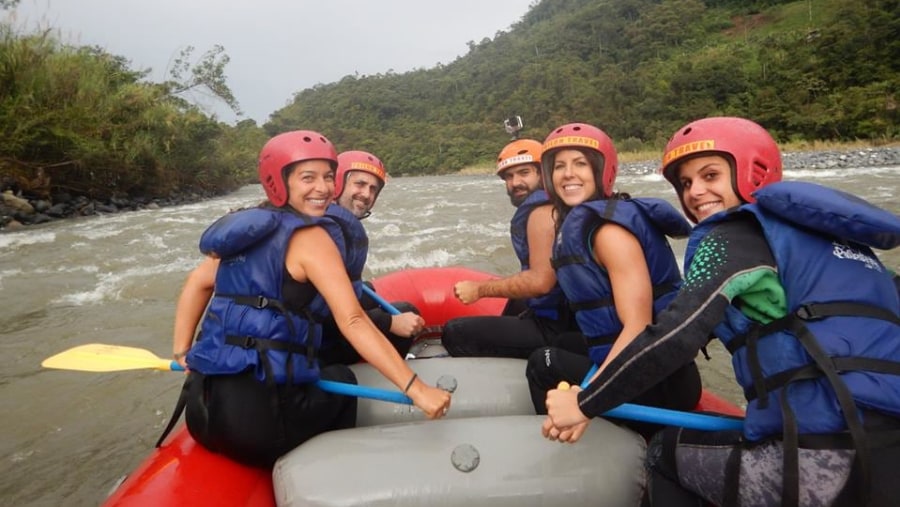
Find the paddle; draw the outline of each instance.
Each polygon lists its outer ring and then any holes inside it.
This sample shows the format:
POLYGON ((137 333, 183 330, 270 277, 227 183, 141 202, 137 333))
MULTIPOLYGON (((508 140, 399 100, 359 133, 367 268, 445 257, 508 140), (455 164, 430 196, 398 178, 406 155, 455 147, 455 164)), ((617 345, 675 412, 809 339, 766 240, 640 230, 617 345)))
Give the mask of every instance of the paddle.
POLYGON ((363 283, 363 292, 365 293, 378 303, 385 311, 392 315, 400 315, 400 311, 390 303, 384 299, 368 286, 363 283))
MULTIPOLYGON (((48 368, 94 372, 108 372, 141 369, 156 369, 168 371, 184 371, 179 363, 161 358, 147 350, 131 347, 101 344, 86 344, 66 350, 44 360, 42 366, 48 368)), ((740 430, 744 426, 741 420, 625 403, 607 412, 605 416, 709 431, 728 430, 740 430)), ((332 381, 319 380, 316 385, 325 392, 403 404, 412 404, 411 398, 397 391, 332 381)))
MULTIPOLYGON (((606 412, 603 416, 658 424, 707 431, 743 430, 743 420, 717 416, 695 413, 624 403, 606 412)), ((561 390, 567 390, 571 387, 567 382, 561 381, 557 388, 561 390)))
MULTIPOLYGON (((41 365, 47 368, 93 372, 107 372, 143 369, 155 369, 167 371, 185 371, 177 361, 170 361, 157 356, 149 350, 131 347, 102 344, 87 344, 68 349, 44 360, 41 365)), ((315 384, 322 390, 331 393, 403 404, 412 404, 412 400, 407 396, 397 391, 325 380, 320 380, 315 384)))

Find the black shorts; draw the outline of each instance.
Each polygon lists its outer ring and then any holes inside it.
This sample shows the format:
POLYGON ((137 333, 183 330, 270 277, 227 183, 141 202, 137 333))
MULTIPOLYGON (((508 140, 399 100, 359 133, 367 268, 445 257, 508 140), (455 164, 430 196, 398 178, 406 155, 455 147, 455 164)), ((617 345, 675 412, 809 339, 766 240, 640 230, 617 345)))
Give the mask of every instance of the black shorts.
MULTIPOLYGON (((271 467, 278 458, 312 437, 325 431, 354 427, 356 422, 356 398, 327 393, 310 384, 270 387, 256 379, 252 372, 230 375, 206 375, 191 371, 188 378, 185 417, 188 429, 193 438, 212 451, 224 454, 235 460, 252 466, 271 467)), ((321 369, 321 379, 356 384, 355 374, 345 365, 333 365, 321 369)))

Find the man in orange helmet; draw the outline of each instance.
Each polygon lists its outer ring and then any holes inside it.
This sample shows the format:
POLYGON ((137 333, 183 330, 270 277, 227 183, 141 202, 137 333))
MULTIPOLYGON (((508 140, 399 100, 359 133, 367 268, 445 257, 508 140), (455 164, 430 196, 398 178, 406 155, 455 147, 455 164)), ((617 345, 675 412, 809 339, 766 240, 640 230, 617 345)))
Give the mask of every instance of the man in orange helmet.
MULTIPOLYGON (((496 173, 505 183, 507 193, 513 206, 517 208, 511 222, 510 232, 514 250, 521 264, 521 271, 511 276, 499 279, 479 281, 459 281, 454 287, 454 295, 465 304, 470 304, 484 297, 502 297, 511 299, 503 316, 467 317, 450 320, 445 326, 441 343, 452 356, 481 356, 527 358, 531 352, 539 347, 559 344, 559 340, 564 333, 577 330, 550 262, 555 232, 551 205, 543 189, 540 169, 542 145, 539 141, 528 139, 516 139, 505 146, 498 156, 496 173), (513 304, 525 310, 516 316, 510 309, 513 304)), ((586 346, 576 344, 573 348, 578 351, 586 346)))

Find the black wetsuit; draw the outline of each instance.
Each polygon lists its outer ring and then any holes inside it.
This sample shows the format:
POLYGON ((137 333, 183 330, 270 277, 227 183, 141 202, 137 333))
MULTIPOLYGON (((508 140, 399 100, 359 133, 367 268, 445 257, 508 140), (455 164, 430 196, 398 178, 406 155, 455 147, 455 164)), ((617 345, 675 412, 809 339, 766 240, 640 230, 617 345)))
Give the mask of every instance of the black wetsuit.
MULTIPOLYGON (((734 297, 751 292, 764 293, 767 286, 777 280, 776 263, 758 223, 748 216, 725 222, 714 228, 698 247, 697 258, 705 248, 716 253, 715 263, 689 271, 683 288, 667 309, 656 316, 656 324, 650 326, 611 362, 599 377, 578 396, 582 412, 592 417, 633 399, 665 377, 693 360, 700 348, 705 345, 734 297)), ((767 440, 752 446, 742 440, 741 432, 707 432, 668 428, 655 436, 649 445, 647 464, 650 473, 649 504, 655 506, 701 505, 700 498, 720 506, 730 494, 738 505, 770 506, 781 504, 782 451, 781 440, 767 440), (736 495, 730 478, 725 475, 729 456, 740 456, 739 490, 736 495), (732 450, 742 446, 744 452, 732 454, 732 450)), ((849 478, 854 451, 850 449, 799 449, 800 505, 853 505, 852 488, 843 489, 849 478)), ((900 482, 892 479, 900 462, 900 446, 873 450, 871 505, 896 505, 900 495, 900 482)), ((770 307, 755 308, 773 319, 786 313, 782 303, 773 298, 770 307)), ((900 428, 900 420, 885 418, 872 418, 866 424, 881 428, 900 428)))

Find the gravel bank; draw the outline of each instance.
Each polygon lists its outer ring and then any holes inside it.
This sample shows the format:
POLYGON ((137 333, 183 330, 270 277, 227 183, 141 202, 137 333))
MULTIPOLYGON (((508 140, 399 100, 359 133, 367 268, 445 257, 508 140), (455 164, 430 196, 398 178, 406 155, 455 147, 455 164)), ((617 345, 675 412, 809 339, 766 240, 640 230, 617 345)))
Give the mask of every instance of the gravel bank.
MULTIPOLYGON (((788 170, 799 169, 827 169, 851 167, 883 167, 900 166, 900 147, 876 147, 842 151, 823 151, 791 152, 783 153, 784 168, 788 170)), ((659 169, 660 160, 621 163, 621 170, 630 173, 649 174, 659 169)))

